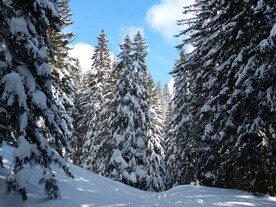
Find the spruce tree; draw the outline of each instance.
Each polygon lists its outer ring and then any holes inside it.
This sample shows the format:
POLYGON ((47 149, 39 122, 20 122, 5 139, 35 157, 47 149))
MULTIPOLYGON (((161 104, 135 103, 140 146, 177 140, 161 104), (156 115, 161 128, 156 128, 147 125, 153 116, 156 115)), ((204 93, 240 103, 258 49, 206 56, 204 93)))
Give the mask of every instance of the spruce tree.
POLYGON ((140 91, 138 91, 138 100, 140 100, 140 107, 144 112, 147 124, 147 139, 145 140, 146 146, 147 170, 147 185, 145 189, 149 191, 160 191, 164 190, 164 184, 163 182, 165 170, 164 160, 163 137, 163 123, 162 116, 160 112, 161 107, 158 103, 158 98, 154 84, 152 79, 149 75, 148 68, 146 63, 147 47, 143 38, 140 32, 136 32, 138 33, 134 36, 133 49, 133 59, 134 73, 137 74, 135 78, 140 86, 140 91), (152 94, 149 94, 150 88, 148 87, 152 87, 151 90, 152 94))
POLYGON ((194 181, 194 175, 192 169, 194 169, 194 161, 196 158, 195 154, 196 150, 191 143, 194 141, 190 134, 193 129, 194 125, 193 121, 193 116, 189 110, 192 100, 191 94, 190 92, 192 88, 191 79, 189 72, 187 68, 183 68, 187 60, 186 54, 181 50, 179 54, 179 59, 176 61, 175 66, 171 73, 172 73, 174 80, 174 93, 173 97, 174 113, 170 126, 171 127, 171 131, 166 140, 167 151, 166 156, 167 169, 166 178, 166 188, 170 188, 175 185, 184 184, 189 184, 194 181))
POLYGON ((109 137, 103 137, 102 134, 107 132, 104 130, 109 130, 107 126, 109 117, 106 114, 108 110, 106 102, 109 101, 110 103, 110 76, 112 72, 111 63, 112 63, 111 58, 107 45, 108 39, 107 41, 106 35, 102 29, 102 31, 98 38, 98 44, 95 48, 94 53, 92 57, 92 65, 87 87, 88 92, 86 102, 86 113, 84 116, 83 122, 86 122, 87 130, 85 137, 85 142, 83 150, 83 165, 85 168, 101 174, 105 170, 103 169, 106 164, 104 161, 107 157, 105 151, 105 146, 104 144, 109 137))
MULTIPOLYGON (((73 23, 71 19, 71 15, 69 5, 69 0, 63 0, 58 3, 58 10, 61 19, 59 23, 59 27, 61 31, 57 31, 49 29, 49 40, 52 46, 52 49, 48 51, 50 59, 52 72, 51 72, 53 83, 52 89, 55 102, 57 109, 61 115, 63 123, 62 124, 65 129, 66 127, 67 136, 72 138, 76 135, 73 121, 73 113, 76 113, 76 108, 74 104, 74 96, 76 96, 77 85, 75 81, 73 76, 79 74, 80 67, 76 64, 76 60, 69 56, 70 43, 75 34, 71 32, 65 33, 62 31, 67 27, 73 23)), ((61 153, 60 143, 52 143, 54 148, 61 153)))
POLYGON ((148 79, 148 84, 149 94, 148 103, 150 108, 149 113, 149 119, 147 135, 148 136, 147 153, 147 170, 148 168, 147 189, 149 191, 161 191, 165 190, 164 180, 166 171, 165 166, 165 161, 164 138, 164 120, 162 114, 162 107, 159 94, 157 89, 151 76, 148 79))
MULTIPOLYGON (((256 192, 275 194, 275 154, 272 149, 275 149, 275 119, 270 117, 275 117, 275 53, 275 4, 271 1, 253 1, 247 2, 239 0, 235 1, 198 1, 191 7, 186 8, 184 12, 196 12, 196 17, 181 22, 191 24, 183 33, 190 35, 183 40, 183 44, 192 44, 196 49, 189 55, 188 60, 182 66, 183 70, 189 72, 190 92, 192 99, 186 108, 193 120, 193 126, 186 138, 192 137, 196 141, 191 141, 187 143, 197 149, 197 154, 193 157, 197 165, 191 169, 184 167, 183 171, 192 173, 202 184, 207 185, 241 189, 256 192)), ((189 159, 188 155, 195 151, 191 147, 184 159, 189 159)), ((184 178, 181 183, 188 182, 184 178)))
POLYGON ((0 16, 1 24, 0 33, 1 55, 0 59, 1 69, 1 105, 10 116, 6 116, 5 125, 13 131, 17 141, 17 147, 14 152, 14 159, 13 173, 6 180, 8 192, 16 191, 21 195, 23 200, 27 199, 26 188, 26 182, 28 181, 23 179, 28 171, 27 165, 31 163, 40 165, 43 170, 43 177, 41 181, 45 186, 45 191, 49 199, 56 199, 60 197, 57 181, 51 168, 51 163, 58 163, 67 175, 72 177, 66 162, 49 144, 49 142, 57 142, 68 151, 70 150, 69 140, 66 129, 62 125, 63 122, 53 98, 51 72, 47 55, 47 47, 51 50, 47 29, 58 30, 58 25, 60 20, 56 1, 39 1, 23 2, 19 1, 7 2, 0 1, 0 8, 1 9, 0 16))
POLYGON ((70 59, 75 61, 73 62, 71 61, 71 65, 73 63, 74 67, 79 69, 73 72, 72 77, 75 84, 75 89, 73 99, 74 107, 72 113, 74 133, 74 138, 72 141, 71 145, 73 150, 70 154, 70 158, 74 164, 81 166, 81 161, 82 151, 84 144, 84 139, 86 131, 86 127, 85 129, 84 126, 80 124, 83 118, 85 111, 81 104, 82 104, 81 100, 84 89, 85 89, 83 81, 83 76, 81 72, 81 68, 80 63, 78 59, 72 59, 74 58, 70 59))
POLYGON ((147 101, 142 99, 142 91, 144 91, 143 86, 137 78, 137 72, 133 65, 132 50, 132 43, 130 37, 126 36, 122 45, 120 45, 121 51, 119 55, 119 63, 116 69, 118 72, 119 77, 115 89, 115 94, 113 102, 115 109, 114 114, 111 119, 112 141, 110 147, 112 153, 111 154, 109 166, 109 177, 135 187, 146 190, 147 181, 146 162, 146 150, 147 128, 146 115, 141 104, 143 104, 147 101))
POLYGON ((134 36, 134 40, 132 46, 133 53, 132 58, 134 70, 135 77, 133 77, 137 82, 140 86, 140 91, 137 92, 138 98, 141 102, 139 103, 141 108, 147 116, 148 108, 148 104, 147 102, 149 94, 148 93, 148 89, 147 82, 149 74, 148 73, 148 67, 145 59, 147 55, 147 46, 140 32, 138 31, 136 35, 134 36))
POLYGON ((162 99, 164 104, 162 104, 163 106, 163 114, 164 120, 167 120, 164 123, 164 136, 165 146, 169 146, 168 145, 169 140, 172 138, 172 121, 174 113, 174 109, 172 99, 172 95, 169 88, 167 84, 165 84, 165 85, 162 92, 162 99))

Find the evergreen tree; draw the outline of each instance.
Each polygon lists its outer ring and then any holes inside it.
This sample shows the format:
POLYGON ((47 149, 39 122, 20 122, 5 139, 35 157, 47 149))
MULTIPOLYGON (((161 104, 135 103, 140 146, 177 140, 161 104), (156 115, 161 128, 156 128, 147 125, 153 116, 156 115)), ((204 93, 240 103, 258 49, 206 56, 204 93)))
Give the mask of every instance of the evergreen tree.
POLYGON ((134 37, 133 48, 133 60, 134 72, 137 76, 133 78, 135 78, 140 86, 140 91, 138 92, 140 103, 140 109, 142 109, 145 115, 146 120, 148 124, 147 127, 146 151, 147 163, 147 185, 145 189, 149 191, 160 191, 164 190, 164 185, 163 181, 165 170, 164 161, 163 136, 163 123, 162 116, 160 111, 161 107, 158 103, 158 98, 154 85, 152 78, 148 75, 148 68, 146 64, 147 47, 143 38, 139 31, 134 37), (149 94, 149 87, 153 87, 151 90, 152 94, 149 94))
POLYGON ((83 122, 86 122, 87 128, 87 132, 85 137, 85 141, 83 156, 83 166, 88 169, 101 174, 104 170, 105 162, 107 157, 105 152, 105 143, 109 137, 104 137, 103 134, 105 134, 108 129, 108 122, 109 116, 107 111, 109 110, 108 105, 106 102, 110 102, 110 93, 114 91, 111 89, 110 80, 110 76, 112 72, 111 65, 112 61, 110 55, 107 45, 108 40, 106 38, 104 31, 102 30, 98 38, 98 44, 95 48, 94 53, 92 57, 92 69, 89 75, 88 85, 87 87, 88 93, 86 108, 86 113, 83 122))
POLYGON ((61 31, 57 31, 49 29, 48 31, 49 33, 49 38, 51 42, 52 46, 52 50, 49 51, 50 55, 52 55, 51 58, 51 63, 54 67, 52 73, 53 77, 58 81, 62 82, 66 81, 64 77, 62 76, 68 76, 68 72, 67 71, 69 66, 67 65, 71 62, 68 63, 69 58, 68 53, 71 49, 69 44, 71 42, 75 35, 73 32, 66 32, 66 33, 61 30, 63 30, 67 27, 73 24, 73 22, 71 19, 72 14, 70 11, 69 4, 69 0, 60 0, 57 5, 58 6, 58 10, 60 17, 59 27, 61 31))
POLYGON ((163 106, 164 110, 163 114, 165 122, 164 123, 164 134, 165 146, 168 146, 168 143, 172 136, 172 122, 174 111, 172 100, 172 96, 169 88, 167 84, 165 84, 165 85, 162 92, 162 99, 164 104, 163 106))
POLYGON ((137 77, 137 72, 133 66, 132 49, 132 45, 130 37, 126 36, 122 45, 120 45, 121 51, 119 55, 119 63, 116 70, 118 71, 119 78, 115 88, 115 94, 113 102, 115 109, 114 114, 111 120, 112 140, 110 148, 112 151, 110 159, 109 172, 109 176, 116 180, 141 189, 146 189, 147 182, 146 180, 147 176, 146 167, 146 148, 147 128, 146 115, 141 104, 144 104, 147 100, 140 99, 143 97, 142 92, 145 90, 137 77))
POLYGON ((138 31, 136 35, 134 37, 134 41, 132 45, 133 49, 133 54, 132 58, 135 76, 133 77, 141 87, 138 89, 142 90, 137 92, 138 98, 141 102, 139 103, 141 108, 147 116, 148 109, 149 110, 147 101, 149 96, 147 82, 149 74, 148 73, 148 69, 145 58, 146 58, 147 52, 147 47, 145 42, 140 32, 138 31))
MULTIPOLYGON (((69 44, 73 37, 74 37, 74 33, 70 32, 69 33, 65 33, 61 31, 56 31, 49 29, 49 39, 53 48, 49 52, 50 59, 52 72, 51 72, 53 83, 52 89, 55 102, 57 109, 61 115, 63 123, 62 124, 65 129, 66 127, 67 135, 72 138, 75 134, 72 115, 76 112, 76 108, 74 104, 74 97, 76 94, 77 86, 73 76, 78 74, 80 69, 76 64, 75 59, 70 57, 68 53, 71 48, 70 48, 69 44)), ((73 23, 70 18, 72 14, 70 12, 69 4, 69 0, 63 0, 58 3, 58 11, 62 20, 59 23, 59 28, 62 30, 67 27, 73 23)), ((61 154, 61 150, 60 143, 52 143, 55 149, 61 154)))
MULTIPOLYGON (((185 136, 190 141, 184 146, 191 145, 190 149, 186 148, 187 154, 183 159, 189 159, 189 155, 193 153, 193 147, 197 149, 197 153, 194 157, 195 163, 191 169, 184 167, 183 171, 193 174, 203 184, 242 189, 247 191, 275 194, 275 158, 275 154, 272 149, 275 149, 275 118, 275 89, 275 3, 271 1, 253 1, 247 2, 238 0, 236 1, 198 1, 191 7, 186 8, 185 12, 196 12, 196 17, 182 22, 190 24, 189 28, 182 33, 191 35, 183 40, 183 44, 190 43, 196 48, 189 56, 187 61, 182 65, 183 71, 189 71, 190 92, 192 99, 186 107, 187 115, 191 115, 194 125, 185 136)), ((180 183, 187 182, 184 176, 180 183)))
POLYGON ((172 95, 169 88, 168 84, 165 84, 162 92, 164 106, 165 110, 164 115, 166 120, 170 120, 172 117, 173 106, 172 105, 172 95))
POLYGON ((80 63, 78 59, 72 59, 74 58, 70 59, 75 61, 70 63, 74 63, 74 67, 79 69, 75 71, 74 72, 72 76, 74 82, 76 86, 76 90, 74 92, 73 101, 74 105, 74 109, 72 113, 74 132, 74 138, 71 144, 72 146, 73 151, 70 155, 70 159, 71 159, 73 163, 80 166, 81 164, 81 160, 82 152, 84 144, 84 139, 86 131, 86 128, 82 127, 84 126, 80 124, 83 118, 85 111, 81 104, 82 95, 85 88, 84 84, 83 83, 83 76, 81 73, 81 68, 80 63))
POLYGON ((114 113, 115 107, 112 101, 114 96, 114 94, 113 81, 116 80, 112 78, 116 77, 115 72, 116 71, 111 71, 112 73, 111 74, 106 81, 107 87, 108 85, 107 90, 106 99, 105 99, 103 104, 102 109, 100 112, 98 120, 98 133, 93 142, 92 149, 93 149, 92 153, 93 157, 91 160, 93 164, 92 165, 92 171, 104 176, 108 176, 109 156, 106 155, 111 154, 111 148, 110 148, 112 140, 111 137, 111 131, 110 122, 112 117, 114 113))
POLYGON ((179 58, 176 62, 172 73, 174 80, 174 92, 173 99, 174 111, 174 115, 171 121, 171 131, 166 141, 167 150, 166 159, 167 164, 166 183, 166 187, 169 188, 173 187, 174 185, 185 184, 190 184, 194 179, 194 175, 192 169, 194 169, 194 161, 196 158, 195 154, 196 150, 191 144, 194 140, 190 135, 191 129, 192 131, 194 126, 193 119, 193 115, 189 112, 189 107, 192 101, 191 92, 192 87, 191 80, 192 80, 188 70, 182 66, 187 62, 186 54, 181 50, 179 54, 179 58))
POLYGON ((148 138, 147 151, 147 170, 148 168, 147 189, 149 191, 162 191, 165 189, 164 180, 166 171, 165 168, 165 164, 164 159, 165 161, 164 146, 164 122, 162 114, 162 107, 159 94, 153 80, 151 76, 148 79, 149 97, 148 102, 150 107, 149 116, 148 130, 147 134, 148 138))
POLYGON ((59 16, 57 9, 57 3, 54 1, 19 1, 7 2, 0 1, 0 19, 1 23, 0 34, 0 44, 1 84, 1 107, 5 109, 4 111, 9 114, 6 118, 4 125, 12 130, 17 140, 17 147, 14 152, 14 162, 13 173, 6 180, 8 192, 17 191, 22 197, 22 199, 27 199, 25 175, 29 172, 25 165, 34 164, 39 164, 43 169, 43 177, 40 182, 45 184, 45 191, 49 199, 56 199, 60 197, 56 179, 51 169, 51 164, 56 163, 60 165, 67 175, 72 177, 67 164, 63 158, 49 145, 49 142, 59 142, 66 150, 70 150, 69 140, 66 129, 62 124, 63 122, 53 98, 52 88, 51 72, 47 55, 46 46, 51 49, 49 45, 47 29, 58 30, 59 16))

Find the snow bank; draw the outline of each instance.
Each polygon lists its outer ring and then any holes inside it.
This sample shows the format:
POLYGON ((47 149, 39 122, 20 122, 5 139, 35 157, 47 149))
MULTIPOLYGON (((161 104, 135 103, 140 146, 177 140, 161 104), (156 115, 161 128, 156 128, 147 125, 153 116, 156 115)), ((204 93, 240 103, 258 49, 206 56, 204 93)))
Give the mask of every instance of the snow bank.
POLYGON ((123 184, 95 174, 73 165, 70 167, 76 179, 70 179, 57 167, 53 166, 62 196, 62 200, 47 200, 43 191, 43 187, 38 184, 41 174, 41 169, 37 168, 29 169, 30 172, 21 172, 27 176, 32 174, 27 187, 28 195, 28 200, 24 202, 18 197, 14 195, 9 196, 4 194, 5 188, 4 182, 6 177, 9 173, 8 169, 12 161, 12 152, 14 149, 5 144, 0 150, 0 155, 3 155, 5 168, 0 170, 0 207, 17 207, 21 206, 36 207, 47 207, 51 206, 58 207, 113 207, 117 206, 148 207, 156 206, 161 207, 177 206, 186 207, 197 207, 201 206, 212 207, 250 207, 254 206, 263 207, 276 207, 276 199, 268 196, 254 196, 248 193, 240 191, 206 187, 195 185, 179 186, 165 192, 159 193, 145 192, 128 186, 123 184))

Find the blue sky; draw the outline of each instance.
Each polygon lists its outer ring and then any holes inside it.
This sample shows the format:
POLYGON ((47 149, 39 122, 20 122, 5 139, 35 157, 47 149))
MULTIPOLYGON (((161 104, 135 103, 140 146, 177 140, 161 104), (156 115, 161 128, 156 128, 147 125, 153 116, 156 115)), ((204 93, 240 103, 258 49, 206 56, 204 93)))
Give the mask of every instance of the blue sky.
POLYGON ((75 23, 68 28, 76 33, 76 38, 71 44, 76 48, 72 51, 72 55, 79 57, 83 67, 89 69, 91 64, 90 57, 92 56, 93 48, 97 43, 97 37, 103 28, 109 41, 108 46, 113 55, 117 56, 119 52, 119 44, 123 43, 123 38, 127 35, 133 36, 139 30, 143 35, 148 46, 148 50, 147 63, 151 74, 156 82, 160 80, 163 85, 171 81, 171 77, 168 73, 171 71, 178 56, 178 52, 174 47, 182 40, 172 37, 184 28, 176 25, 176 21, 183 18, 182 7, 191 3, 193 0, 104 0, 71 0, 70 3, 71 10, 73 14, 72 18, 75 23))

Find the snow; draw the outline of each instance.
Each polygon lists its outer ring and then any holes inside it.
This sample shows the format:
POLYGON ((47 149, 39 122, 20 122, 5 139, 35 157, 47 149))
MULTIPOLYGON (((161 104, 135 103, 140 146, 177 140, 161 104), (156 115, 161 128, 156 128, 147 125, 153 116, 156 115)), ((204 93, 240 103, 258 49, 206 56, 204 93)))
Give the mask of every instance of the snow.
POLYGON ((272 125, 269 126, 269 131, 271 134, 273 139, 276 139, 276 134, 274 128, 273 129, 272 125))
MULTIPOLYGON (((271 32, 270 33, 270 37, 274 37, 276 36, 276 23, 275 23, 272 28, 271 32)), ((271 38, 271 39, 272 39, 273 38, 271 38)))
POLYGON ((26 111, 22 113, 19 118, 20 127, 20 131, 23 132, 24 132, 28 124, 28 115, 26 111))
POLYGON ((38 0, 39 4, 43 5, 44 7, 49 9, 52 13, 52 16, 59 18, 59 15, 57 11, 57 7, 56 9, 55 6, 51 1, 39 0, 38 0))
POLYGON ((25 93, 24 88, 21 77, 20 76, 18 73, 13 72, 6 75, 2 78, 2 83, 5 83, 4 94, 3 92, 2 99, 7 100, 7 104, 10 105, 11 105, 15 102, 16 96, 17 94, 18 96, 18 102, 20 106, 25 106, 26 104, 26 100, 27 98, 25 93))
POLYGON ((274 95, 275 93, 273 89, 273 86, 269 87, 266 91, 266 97, 267 101, 271 106, 271 112, 275 112, 276 110, 276 105, 274 101, 272 100, 275 100, 276 95, 274 95))
POLYGON ((38 90, 36 90, 32 95, 32 99, 33 103, 34 103, 41 109, 45 109, 47 108, 46 101, 47 100, 46 96, 42 91, 38 90))
POLYGON ((263 64, 258 68, 256 69, 255 74, 256 77, 264 77, 264 74, 267 66, 265 65, 267 64, 263 64))
POLYGON ((259 45, 260 51, 260 52, 264 53, 268 50, 272 50, 274 49, 276 45, 275 41, 276 33, 276 23, 275 23, 272 28, 270 34, 268 38, 261 41, 259 45))
POLYGON ((237 36, 236 35, 236 40, 240 39, 241 37, 244 33, 242 30, 239 30, 237 36))
POLYGON ((215 176, 212 172, 207 172, 205 175, 206 178, 213 178, 214 180, 215 176))
POLYGON ((28 183, 31 177, 31 169, 29 168, 24 168, 20 170, 14 175, 14 178, 17 182, 20 187, 24 187, 27 186, 28 183))
POLYGON ((256 14, 256 12, 261 10, 264 6, 264 4, 263 0, 259 0, 257 4, 257 7, 254 8, 255 12, 256 14))
POLYGON ((18 66, 16 72, 17 70, 19 74, 25 78, 25 84, 27 88, 28 88, 30 93, 34 91, 35 91, 36 85, 36 81, 29 69, 25 66, 27 65, 21 65, 23 66, 18 66))
POLYGON ((30 143, 26 140, 24 136, 19 136, 17 140, 18 147, 14 150, 13 155, 14 158, 16 158, 16 157, 21 160, 25 158, 29 158, 30 156, 31 151, 32 151, 30 143))
POLYGON ((0 154, 4 157, 3 162, 5 168, 0 168, 0 207, 65 207, 113 207, 117 206, 148 207, 156 206, 161 207, 177 206, 186 207, 197 207, 201 206, 214 207, 248 207, 252 206, 265 207, 271 207, 276 206, 276 198, 262 195, 255 196, 245 192, 234 190, 214 188, 195 185, 190 185, 178 186, 164 192, 159 193, 149 192, 145 192, 87 171, 79 167, 72 165, 71 169, 76 179, 70 179, 58 168, 54 164, 52 167, 60 188, 62 199, 58 200, 50 200, 46 199, 43 186, 38 184, 42 173, 42 169, 35 167, 22 172, 28 181, 27 186, 28 200, 23 202, 17 195, 8 195, 4 194, 5 188, 5 179, 9 174, 9 167, 12 162, 12 152, 14 149, 5 144, 0 150, 0 154))
POLYGON ((134 183, 137 183, 136 174, 133 172, 131 172, 129 178, 130 181, 134 183))
POLYGON ((205 126, 204 137, 208 136, 208 134, 209 134, 213 131, 213 127, 212 124, 209 123, 205 126))
POLYGON ((211 108, 209 104, 205 104, 201 109, 200 111, 203 112, 207 112, 211 110, 211 108))
POLYGON ((110 163, 118 163, 124 167, 126 167, 124 168, 128 167, 128 165, 124 158, 123 157, 121 153, 121 151, 117 150, 116 149, 113 153, 112 157, 110 159, 110 163))
POLYGON ((30 36, 28 29, 28 27, 24 18, 24 17, 15 18, 15 17, 11 19, 10 23, 11 33, 16 36, 17 36, 17 40, 20 40, 20 36, 21 37, 23 38, 24 35, 29 36, 30 36))
POLYGON ((12 61, 12 57, 10 53, 9 54, 8 49, 4 41, 2 42, 4 43, 0 43, 0 54, 4 56, 3 57, 5 61, 1 61, 0 64, 0 68, 5 68, 9 66, 12 61))

